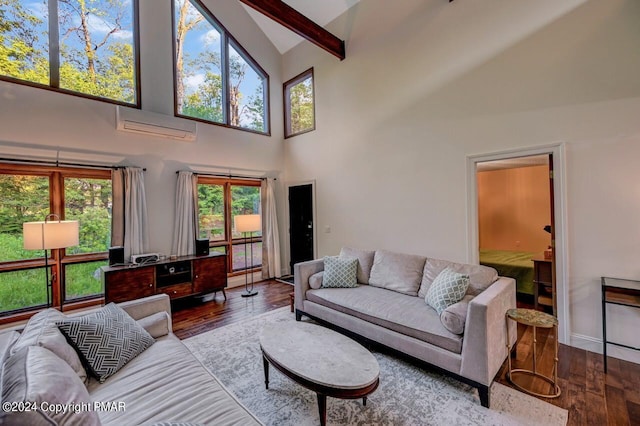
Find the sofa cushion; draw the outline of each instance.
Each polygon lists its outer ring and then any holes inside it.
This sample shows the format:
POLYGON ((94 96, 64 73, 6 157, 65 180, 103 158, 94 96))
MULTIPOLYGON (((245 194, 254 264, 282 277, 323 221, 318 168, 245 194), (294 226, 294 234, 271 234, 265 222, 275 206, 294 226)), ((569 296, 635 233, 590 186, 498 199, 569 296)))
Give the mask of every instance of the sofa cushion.
POLYGON ((325 272, 321 271, 314 274, 309 277, 309 287, 312 289, 317 289, 322 287, 323 277, 324 273, 325 272))
POLYGON ((361 285, 356 288, 344 289, 320 289, 307 291, 306 297, 310 301, 361 319, 437 346, 460 355, 462 347, 462 336, 451 333, 443 326, 437 313, 424 303, 423 299, 371 286, 361 285))
POLYGON ((162 311, 142 318, 136 321, 152 336, 150 337, 156 338, 168 335, 171 331, 169 313, 162 311))
POLYGON ((11 350, 11 355, 28 346, 40 346, 49 350, 69 364, 83 382, 87 380, 87 374, 77 353, 56 326, 56 322, 66 319, 65 315, 51 307, 32 316, 26 325, 19 338, 11 350))
POLYGON ((464 264, 452 262, 445 260, 434 259, 428 258, 425 263, 422 280, 418 294, 419 297, 424 298, 429 288, 433 281, 444 269, 448 267, 454 271, 463 274, 469 275, 470 283, 466 293, 475 296, 482 292, 498 279, 497 271, 493 268, 481 265, 464 264))
POLYGON ((92 374, 102 382, 115 373, 127 363, 154 343, 154 339, 134 320, 121 308, 114 303, 110 303, 98 311, 81 317, 65 319, 56 323, 61 330, 82 356, 92 374))
POLYGON ((337 256, 328 256, 324 258, 324 272, 322 282, 322 288, 347 288, 357 286, 357 270, 358 258, 344 258, 337 256))
POLYGON ((29 425, 33 426, 42 425, 100 425, 99 417, 92 409, 91 399, 84 384, 69 365, 49 350, 36 345, 27 346, 16 352, 8 358, 3 366, 2 385, 2 402, 27 403, 35 410, 24 410, 24 412, 0 410, 0 424, 29 425), (46 409, 45 403, 50 405, 57 404, 73 404, 79 406, 84 403, 89 409, 58 411, 46 409))
POLYGON ((357 278, 358 283, 365 284, 369 284, 370 274, 374 259, 375 251, 364 250, 355 248, 343 247, 340 253, 340 257, 349 257, 358 259, 357 278))
POLYGON ((457 334, 463 334, 466 322, 469 303, 475 296, 469 295, 465 295, 463 299, 447 307, 440 315, 440 320, 445 328, 452 333, 457 334))
POLYGON ((449 306, 459 301, 464 297, 469 285, 469 276, 455 272, 449 268, 445 268, 436 278, 429 288, 425 297, 425 302, 436 310, 439 315, 449 306))
POLYGON ((160 338, 148 349, 135 358, 102 384, 91 378, 87 387, 92 401, 123 401, 127 410, 105 410, 98 413, 103 425, 149 425, 157 422, 176 421, 197 423, 205 425, 256 425, 260 424, 250 412, 210 373, 174 334, 160 338))
POLYGON ((398 253, 382 250, 378 250, 375 254, 370 276, 369 284, 376 287, 380 287, 408 295, 417 296, 423 274, 426 258, 421 256, 408 254, 398 253))

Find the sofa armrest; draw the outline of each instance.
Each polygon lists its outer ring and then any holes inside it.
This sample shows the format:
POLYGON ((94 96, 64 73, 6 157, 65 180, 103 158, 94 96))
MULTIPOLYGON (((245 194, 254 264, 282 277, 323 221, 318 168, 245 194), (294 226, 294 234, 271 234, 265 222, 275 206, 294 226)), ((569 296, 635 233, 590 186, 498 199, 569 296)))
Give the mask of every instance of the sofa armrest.
POLYGON ((165 294, 157 294, 151 296, 124 302, 118 304, 121 308, 129 314, 133 319, 138 320, 159 312, 166 312, 169 322, 167 327, 170 332, 172 331, 170 297, 165 294))
MULTIPOLYGON (((500 277, 499 279, 471 301, 469 305, 462 350, 461 375, 488 386, 493 380, 507 356, 506 337, 506 311, 516 307, 516 284, 514 278, 500 277)), ((515 322, 509 321, 509 334, 513 344, 517 337, 515 322)))
POLYGON ((309 288, 309 277, 316 273, 324 270, 324 261, 320 259, 308 261, 294 264, 294 292, 295 308, 302 310, 304 299, 306 299, 306 293, 309 288))

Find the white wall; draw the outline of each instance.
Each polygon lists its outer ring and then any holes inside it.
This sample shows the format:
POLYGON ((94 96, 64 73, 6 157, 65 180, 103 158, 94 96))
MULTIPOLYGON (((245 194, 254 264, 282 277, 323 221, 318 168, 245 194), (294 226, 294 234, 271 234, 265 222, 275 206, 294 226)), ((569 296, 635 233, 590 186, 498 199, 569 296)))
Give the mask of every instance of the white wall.
MULTIPOLYGON (((172 241, 176 171, 190 168, 197 171, 221 171, 244 175, 266 174, 278 178, 283 168, 283 149, 282 102, 281 55, 265 37, 239 3, 234 0, 205 1, 216 16, 270 76, 271 112, 271 137, 198 122, 198 136, 196 142, 185 142, 121 132, 115 130, 115 106, 111 104, 0 81, 0 157, 35 156, 55 159, 57 150, 61 150, 61 158, 93 162, 133 165, 147 168, 145 176, 150 225, 150 251, 170 253, 172 241)), ((173 73, 171 21, 171 10, 169 1, 140 0, 142 109, 173 115, 173 73)))
MULTIPOLYGON (((401 0, 392 3, 382 0, 366 0, 331 24, 331 31, 347 40, 347 58, 342 62, 305 43, 284 55, 283 70, 285 80, 312 66, 315 73, 317 130, 285 141, 286 181, 316 180, 319 255, 336 254, 343 245, 394 250, 462 261, 468 260, 466 158, 471 155, 564 142, 566 147, 569 298, 572 344, 601 351, 600 275, 640 278, 640 168, 636 167, 640 152, 640 30, 640 3, 634 0, 567 0, 458 2, 401 0), (321 232, 328 225, 332 233, 321 232)), ((611 318, 612 328, 622 333, 624 339, 636 339, 630 330, 640 325, 640 310, 611 318)), ((640 360, 638 353, 616 351, 619 356, 640 360)))

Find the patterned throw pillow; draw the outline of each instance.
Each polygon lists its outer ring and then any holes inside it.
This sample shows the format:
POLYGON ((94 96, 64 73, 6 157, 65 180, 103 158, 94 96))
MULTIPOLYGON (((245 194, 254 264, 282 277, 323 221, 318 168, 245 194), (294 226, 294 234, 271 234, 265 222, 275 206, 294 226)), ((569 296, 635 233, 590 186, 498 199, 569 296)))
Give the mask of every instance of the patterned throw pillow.
POLYGON ((324 271, 322 279, 322 288, 348 288, 357 287, 357 274, 358 258, 350 258, 335 256, 324 258, 324 271))
POLYGON ((429 288, 425 297, 425 302, 436 310, 439 315, 449 306, 455 304, 463 298, 469 285, 469 276, 467 275, 458 273, 447 267, 437 276, 429 288))
POLYGON ((69 318, 55 323, 82 356, 92 374, 102 383, 127 363, 145 350, 155 342, 146 330, 142 327, 122 309, 112 302, 95 313, 76 318, 69 318))

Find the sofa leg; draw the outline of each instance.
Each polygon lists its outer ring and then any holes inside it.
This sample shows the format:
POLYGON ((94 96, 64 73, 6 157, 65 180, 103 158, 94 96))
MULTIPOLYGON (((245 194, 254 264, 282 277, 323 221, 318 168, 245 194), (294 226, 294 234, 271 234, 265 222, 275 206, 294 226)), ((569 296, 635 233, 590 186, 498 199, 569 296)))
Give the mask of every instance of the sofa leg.
POLYGON ((301 321, 302 317, 302 312, 296 309, 295 313, 296 321, 301 321))
POLYGON ((478 387, 478 391, 480 399, 481 405, 484 407, 489 408, 490 401, 489 386, 479 385, 478 387))

